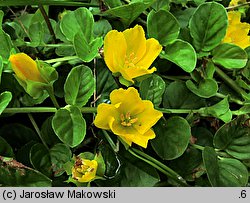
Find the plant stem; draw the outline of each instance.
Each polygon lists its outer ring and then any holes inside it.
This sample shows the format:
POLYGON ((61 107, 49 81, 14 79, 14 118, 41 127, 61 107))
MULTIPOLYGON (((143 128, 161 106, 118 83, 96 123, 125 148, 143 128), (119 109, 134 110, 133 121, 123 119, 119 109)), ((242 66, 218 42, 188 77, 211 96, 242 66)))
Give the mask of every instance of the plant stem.
POLYGON ((187 186, 186 181, 178 174, 170 168, 168 167, 164 164, 152 157, 147 154, 146 154, 143 152, 134 148, 131 148, 131 150, 140 155, 148 160, 149 160, 159 166, 170 174, 171 174, 172 177, 182 185, 183 185, 187 186))
MULTIPOLYGON (((242 100, 235 99, 230 97, 230 94, 229 97, 229 101, 233 102, 240 105, 244 105, 244 102, 240 101, 242 100)), ((227 97, 228 96, 220 93, 216 93, 215 96, 220 98, 224 98, 223 99, 227 97)))
MULTIPOLYGON (((58 110, 56 108, 52 107, 22 107, 20 108, 7 108, 1 113, 54 113, 58 110)), ((98 108, 92 107, 82 107, 81 110, 82 113, 96 113, 97 109, 98 108)))
POLYGON ((170 80, 175 80, 173 81, 178 80, 187 80, 192 78, 189 76, 170 76, 160 75, 162 78, 170 80))
POLYGON ((53 90, 49 89, 47 89, 47 91, 49 95, 49 97, 50 97, 53 104, 58 110, 60 107, 58 103, 54 94, 53 90))
POLYGON ((244 99, 247 97, 247 93, 234 82, 236 81, 234 81, 226 74, 220 69, 216 66, 215 65, 215 70, 218 75, 234 90, 244 99))
POLYGON ((250 2, 245 2, 247 3, 243 3, 235 6, 226 7, 226 10, 231 10, 232 9, 241 7, 246 6, 250 4, 250 2))
POLYGON ((82 2, 70 1, 64 2, 66 1, 43 0, 29 0, 31 1, 23 0, 10 0, 6 1, 6 0, 4 1, 0 1, 0 6, 19 6, 36 5, 46 5, 69 6, 89 7, 99 7, 99 4, 83 3, 82 2))
POLYGON ((46 148, 49 152, 49 148, 43 138, 39 129, 39 128, 36 123, 33 117, 29 112, 28 115, 28 116, 33 126, 37 133, 43 144, 46 148))
MULTIPOLYGON (((179 175, 171 169, 157 160, 150 156, 146 154, 145 153, 133 148, 129 148, 128 151, 129 152, 136 157, 140 159, 154 167, 156 169, 160 171, 164 174, 178 182, 179 184, 183 186, 187 186, 187 185, 184 179, 179 175)), ((116 146, 113 141, 110 137, 107 131, 103 130, 104 135, 114 152, 117 153, 117 149, 116 146)))
POLYGON ((59 58, 46 60, 43 62, 49 63, 53 63, 66 61, 78 59, 80 58, 77 56, 67 56, 65 57, 59 58))
POLYGON ((117 152, 117 148, 113 141, 109 135, 106 130, 102 130, 103 133, 106 139, 111 147, 116 154, 117 152))
POLYGON ((46 23, 53 41, 51 42, 56 43, 56 38, 55 33, 52 26, 49 18, 43 6, 44 5, 39 4, 38 6, 41 13, 46 23))
POLYGON ((172 113, 176 114, 180 114, 193 113, 199 113, 200 111, 200 109, 169 109, 159 108, 155 108, 155 109, 160 111, 164 113, 167 113, 172 114, 172 113))
POLYGON ((198 149, 202 151, 204 150, 204 147, 196 144, 191 144, 190 142, 190 144, 193 148, 198 149))

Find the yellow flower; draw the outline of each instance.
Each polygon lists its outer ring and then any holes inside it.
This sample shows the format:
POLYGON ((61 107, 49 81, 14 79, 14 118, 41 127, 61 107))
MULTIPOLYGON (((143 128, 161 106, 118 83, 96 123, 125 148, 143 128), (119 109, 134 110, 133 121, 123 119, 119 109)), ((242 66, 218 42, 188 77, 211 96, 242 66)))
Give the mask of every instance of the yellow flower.
POLYGON ((133 83, 133 79, 144 75, 153 73, 156 69, 155 67, 148 69, 160 53, 162 49, 162 47, 156 39, 152 38, 146 40, 144 31, 142 27, 137 24, 134 28, 128 29, 122 32, 115 30, 110 31, 105 37, 104 42, 104 59, 106 64, 112 73, 116 74, 120 73, 124 79, 133 83))
POLYGON ((155 138, 155 133, 151 128, 162 116, 162 112, 155 110, 151 101, 141 99, 138 92, 135 88, 131 87, 126 90, 121 88, 117 90, 112 91, 110 95, 111 104, 105 104, 105 103, 98 105, 97 111, 97 115, 93 123, 99 128, 107 130, 110 130, 124 140, 128 144, 131 146, 132 142, 137 144, 145 148, 147 147, 148 140, 155 138))
POLYGON ((77 157, 74 167, 72 169, 72 178, 78 181, 79 182, 83 183, 92 181, 96 177, 96 173, 98 165, 97 161, 95 160, 82 159, 79 157, 77 157))
POLYGON ((231 6, 236 6, 241 4, 246 3, 246 0, 231 0, 230 4, 228 5, 231 6))
POLYGON ((250 36, 248 36, 248 35, 250 28, 250 24, 243 22, 245 23, 240 22, 241 17, 241 13, 237 11, 231 11, 229 12, 228 13, 228 19, 229 23, 225 38, 224 38, 222 42, 225 43, 232 43, 239 46, 244 49, 245 48, 249 46, 250 46, 250 36))
POLYGON ((19 54, 14 54, 10 56, 9 60, 11 64, 12 68, 15 73, 17 77, 23 81, 28 80, 39 82, 45 82, 45 81, 42 77, 38 69, 37 64, 33 59, 26 54, 24 53, 17 53, 19 54))

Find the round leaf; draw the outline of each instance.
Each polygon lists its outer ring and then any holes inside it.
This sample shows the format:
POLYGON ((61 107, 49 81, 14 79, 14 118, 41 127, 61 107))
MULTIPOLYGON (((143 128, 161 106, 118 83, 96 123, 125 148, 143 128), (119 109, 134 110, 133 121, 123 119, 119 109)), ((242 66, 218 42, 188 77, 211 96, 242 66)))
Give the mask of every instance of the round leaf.
POLYGON ((213 62, 224 67, 225 68, 232 69, 239 68, 243 68, 246 64, 248 60, 248 56, 246 52, 241 48, 233 44, 229 44, 225 43, 216 47, 212 52, 213 58, 212 57, 213 62))
POLYGON ((150 141, 154 150, 162 159, 166 160, 170 160, 175 159, 179 157, 183 154, 187 147, 191 136, 191 129, 188 123, 184 118, 176 116, 172 117, 166 121, 162 120, 160 120, 154 128, 157 137, 150 141))
POLYGON ((82 65, 75 67, 69 73, 64 86, 65 98, 66 103, 72 105, 73 105, 81 107, 85 105, 94 92, 95 90, 95 82, 91 69, 86 66, 82 65))
POLYGON ((173 82, 167 86, 164 94, 163 105, 164 108, 183 109, 197 109, 205 105, 205 101, 201 98, 192 93, 187 87, 186 88, 185 82, 176 81, 174 82, 173 82))
POLYGON ((213 79, 203 79, 205 80, 201 80, 198 86, 198 87, 190 80, 186 81, 186 85, 189 90, 198 96, 204 98, 209 98, 213 96, 217 93, 218 89, 218 87, 217 82, 213 79))
POLYGON ((121 18, 124 23, 128 26, 144 11, 151 5, 151 3, 137 2, 133 2, 129 4, 127 4, 113 8, 109 9, 104 13, 106 14, 110 14, 116 17, 117 17, 121 18))
POLYGON ((103 41, 101 37, 99 37, 93 40, 89 43, 88 43, 83 34, 79 32, 79 33, 76 34, 73 41, 75 51, 78 57, 84 61, 85 62, 89 62, 93 60, 97 55, 100 48, 102 47, 103 41))
POLYGON ((72 155, 71 151, 68 146, 64 145, 66 144, 59 143, 57 144, 51 148, 49 153, 50 155, 52 169, 55 177, 62 175, 64 172, 64 164, 71 160, 72 155))
POLYGON ((229 154, 234 157, 238 159, 244 160, 245 159, 250 159, 250 129, 247 125, 248 120, 247 120, 246 116, 242 115, 228 123, 224 124, 216 133, 213 141, 216 148, 224 150, 229 154), (245 125, 243 124, 246 123, 245 125))
POLYGON ((42 143, 38 143, 34 145, 33 145, 30 151, 30 161, 34 168, 41 172, 47 176, 50 177, 52 174, 51 167, 51 163, 50 159, 49 152, 42 143))
POLYGON ((155 106, 159 106, 161 104, 162 100, 162 96, 165 90, 165 83, 163 79, 159 76, 157 75, 153 75, 153 76, 144 80, 140 83, 140 95, 142 99, 146 100, 150 100, 155 106))
POLYGON ((12 148, 6 141, 4 138, 0 137, 0 156, 10 157, 14 157, 14 154, 12 148))
POLYGON ((75 35, 79 32, 81 32, 85 38, 86 42, 89 43, 91 42, 93 33, 93 29, 94 21, 92 13, 86 8, 82 7, 83 8, 79 8, 74 11, 67 11, 69 12, 65 15, 63 17, 61 21, 60 26, 62 32, 66 37, 69 41, 73 42, 74 38, 75 35))
POLYGON ((207 172, 208 178, 212 186, 217 187, 229 186, 234 187, 246 186, 246 185, 248 181, 248 171, 244 164, 242 163, 238 160, 237 159, 225 158, 218 160, 216 153, 214 149, 210 147, 206 147, 203 151, 203 159, 205 167, 207 172))
POLYGON ((82 116, 81 112, 78 107, 70 106, 65 107, 67 108, 60 109, 56 112, 52 120, 52 125, 53 129, 60 140, 71 147, 75 147, 80 144, 83 140, 85 136, 86 132, 86 123, 83 117, 82 116))
POLYGON ((166 45, 176 40, 179 34, 180 28, 179 24, 176 18, 169 12, 165 10, 160 10, 156 12, 153 9, 149 14, 147 20, 147 25, 149 37, 151 37, 157 39, 162 45, 166 45))
POLYGON ((160 56, 174 63, 180 67, 185 71, 189 73, 193 71, 196 66, 197 57, 194 49, 189 43, 178 39, 171 44, 167 45, 165 49, 165 53, 160 56))
POLYGON ((221 4, 214 2, 210 2, 202 4, 197 8, 197 9, 191 18, 189 24, 190 29, 190 33, 193 39, 193 43, 195 47, 198 51, 209 51, 216 47, 216 46, 220 44, 221 41, 224 37, 226 33, 228 23, 226 10, 221 4))
POLYGON ((8 105, 12 98, 12 93, 7 91, 6 91, 0 94, 0 116, 1 114, 8 105))

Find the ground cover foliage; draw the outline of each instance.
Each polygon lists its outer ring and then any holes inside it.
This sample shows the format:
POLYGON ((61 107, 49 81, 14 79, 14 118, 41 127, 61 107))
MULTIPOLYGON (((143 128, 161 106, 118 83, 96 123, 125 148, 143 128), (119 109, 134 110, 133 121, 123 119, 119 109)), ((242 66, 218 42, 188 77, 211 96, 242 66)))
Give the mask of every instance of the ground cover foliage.
POLYGON ((1 0, 0 6, 0 186, 102 186, 133 186, 138 187, 183 186, 219 186, 228 187, 249 186, 250 154, 250 39, 248 35, 250 28, 250 10, 247 1, 164 0, 32 0, 1 0))

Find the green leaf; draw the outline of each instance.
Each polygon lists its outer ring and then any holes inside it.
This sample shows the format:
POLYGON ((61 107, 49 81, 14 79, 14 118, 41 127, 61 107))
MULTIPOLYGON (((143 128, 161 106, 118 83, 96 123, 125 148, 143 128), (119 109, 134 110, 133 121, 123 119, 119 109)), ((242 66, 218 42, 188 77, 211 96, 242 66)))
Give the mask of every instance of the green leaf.
POLYGON ((52 122, 53 116, 51 116, 47 118, 43 123, 41 127, 41 136, 42 138, 46 143, 49 147, 51 147, 58 143, 60 143, 60 141, 56 135, 52 127, 52 122))
POLYGON ((234 157, 241 160, 250 159, 250 129, 248 125, 249 120, 245 114, 244 116, 240 116, 236 118, 229 123, 224 124, 215 134, 214 139, 214 146, 219 149, 224 150, 229 154, 234 157))
POLYGON ((232 44, 223 43, 213 49, 212 54, 213 55, 212 60, 214 63, 223 66, 224 68, 233 69, 242 68, 246 65, 248 58, 247 54, 243 49, 236 45, 232 44))
POLYGON ((176 40, 179 34, 180 28, 179 24, 176 18, 169 12, 165 10, 160 10, 156 12, 153 9, 149 14, 147 19, 147 23, 148 33, 149 37, 157 39, 160 43, 160 44, 165 45, 169 44, 173 42, 176 40))
POLYGON ((82 33, 85 38, 86 43, 90 43, 91 42, 93 37, 93 33, 94 19, 92 14, 87 8, 81 7, 83 8, 79 8, 74 11, 68 11, 67 14, 64 15, 61 21, 60 26, 62 32, 66 37, 69 41, 73 42, 75 36, 78 32, 82 33))
POLYGON ((190 21, 189 25, 190 29, 190 33, 193 39, 193 44, 197 51, 202 52, 210 51, 218 45, 219 45, 221 41, 224 37, 226 33, 228 23, 226 10, 221 4, 214 2, 210 2, 202 4, 201 4, 197 9, 191 18, 190 21))
POLYGON ((0 57, 0 83, 1 85, 1 80, 3 68, 3 60, 1 56, 0 57))
POLYGON ((26 166, 33 167, 30 161, 30 151, 33 146, 34 145, 39 142, 37 142, 33 140, 31 140, 31 141, 22 146, 17 152, 16 155, 16 159, 19 163, 20 162, 26 166))
POLYGON ((21 187, 50 187, 52 181, 47 177, 38 171, 23 165, 23 164, 11 159, 4 160, 1 156, 0 163, 0 185, 4 187, 9 187, 7 186, 14 187, 12 186, 21 187))
POLYGON ((72 106, 65 106, 67 107, 58 110, 54 116, 52 120, 52 125, 53 129, 60 140, 67 145, 71 147, 75 147, 80 144, 83 140, 85 136, 86 132, 86 124, 85 120, 82 116, 81 112, 78 107, 72 106))
POLYGON ((159 76, 154 74, 153 76, 144 80, 140 83, 140 95, 142 99, 146 100, 150 100, 155 105, 153 106, 158 106, 161 104, 162 100, 162 95, 164 94, 165 90, 165 85, 166 87, 164 80, 159 76))
POLYGON ((0 136, 0 156, 10 157, 14 157, 14 154, 12 148, 7 142, 5 139, 0 136))
POLYGON ((186 85, 189 90, 198 96, 204 98, 209 98, 213 96, 217 93, 218 89, 218 87, 217 82, 213 79, 204 79, 199 82, 198 86, 197 86, 190 80, 186 81, 186 85))
POLYGON ((170 6, 170 0, 158 0, 154 2, 151 7, 155 9, 157 11, 161 9, 168 10, 169 10, 170 6))
POLYGON ((175 159, 179 157, 183 154, 187 147, 191 136, 191 129, 187 121, 183 118, 178 116, 170 117, 167 121, 161 120, 155 125, 154 129, 157 137, 150 141, 154 150, 162 159, 166 160, 170 160, 175 159))
POLYGON ((89 67, 82 65, 75 67, 69 72, 68 76, 64 85, 65 99, 66 103, 72 105, 74 105, 80 107, 84 106, 88 101, 93 94, 95 90, 95 81, 91 70, 89 67))
POLYGON ((122 4, 120 0, 105 0, 105 4, 112 8, 119 6, 123 5, 122 4))
POLYGON ((141 160, 137 158, 132 155, 127 151, 123 149, 124 151, 121 156, 122 160, 121 179, 119 187, 153 187, 160 179, 158 174, 155 168, 141 160))
POLYGON ((95 22, 94 23, 94 36, 97 37, 104 37, 108 32, 112 30, 112 27, 110 23, 105 19, 101 19, 95 22))
POLYGON ((65 144, 59 143, 55 145, 49 150, 48 150, 40 143, 36 143, 38 144, 33 145, 30 151, 30 158, 31 162, 35 169, 36 169, 44 174, 49 177, 51 176, 53 171, 54 176, 57 177, 61 175, 65 172, 64 171, 63 165, 69 161, 71 160, 72 154, 70 149, 65 144))
POLYGON ((126 26, 128 26, 144 11, 153 3, 134 2, 136 3, 132 3, 120 6, 107 10, 104 14, 111 15, 121 18, 124 22, 126 26))
POLYGON ((33 145, 30 151, 30 161, 34 168, 39 171, 41 172, 48 177, 50 177, 52 174, 51 167, 51 163, 50 159, 49 152, 43 144, 39 143, 33 145))
POLYGON ((40 22, 36 22, 32 24, 31 24, 28 31, 29 32, 29 36, 31 40, 30 46, 35 47, 36 47, 42 43, 43 41, 44 34, 42 24, 40 22))
POLYGON ((235 187, 246 186, 246 185, 248 181, 248 171, 244 164, 239 161, 240 160, 229 158, 222 158, 218 160, 216 153, 214 149, 210 147, 206 147, 203 151, 203 159, 205 167, 207 172, 208 178, 212 186, 217 187, 235 187))
POLYGON ((222 100, 214 105, 200 109, 200 113, 204 115, 205 116, 212 116, 220 119, 225 122, 227 122, 231 121, 232 117, 232 113, 230 109, 229 108, 228 98, 227 97, 222 100))
POLYGON ((250 112, 250 104, 247 104, 243 106, 238 110, 232 111, 234 115, 240 116, 239 115, 249 114, 250 112))
POLYGON ((12 98, 12 93, 7 91, 4 92, 0 94, 0 116, 4 110, 8 105, 12 98))
POLYGON ((12 147, 14 149, 19 149, 24 145, 29 142, 33 140, 34 141, 39 141, 39 139, 36 133, 31 129, 21 124, 17 123, 12 123, 5 125, 0 128, 0 136, 4 138, 12 147))
MULTIPOLYGON (((0 54, 2 57, 3 61, 7 61, 10 55, 10 52, 13 46, 10 36, 7 34, 2 30, 2 26, 0 26, 0 40, 1 44, 0 49, 0 54)), ((4 12, 0 10, 0 25, 2 25, 3 15, 4 17, 4 12)))
POLYGON ((65 170, 64 169, 64 164, 71 160, 72 154, 71 150, 70 149, 67 145, 60 143, 58 143, 51 148, 49 154, 50 152, 50 157, 52 169, 53 172, 55 177, 57 177, 63 174, 65 170))
POLYGON ((186 150, 184 154, 180 157, 176 159, 170 161, 170 168, 172 169, 180 175, 186 180, 188 180, 193 181, 195 177, 194 178, 194 173, 202 162, 202 158, 201 153, 199 150, 193 148, 189 148, 191 149, 186 150))
POLYGON ((75 51, 78 57, 84 61, 85 62, 89 62, 93 60, 97 55, 103 43, 103 41, 101 37, 99 37, 95 39, 89 43, 86 40, 82 33, 81 34, 80 32, 75 35, 74 40, 73 42, 75 51))
POLYGON ((178 39, 173 42, 173 43, 166 46, 164 54, 161 54, 161 58, 162 57, 174 63, 184 70, 185 71, 189 73, 193 71, 196 66, 197 57, 194 48, 187 42, 178 39))
POLYGON ((185 82, 177 81, 170 83, 166 88, 163 98, 163 106, 164 108, 183 109, 197 109, 205 105, 205 101, 201 98, 192 93, 187 87, 186 88, 185 82))

